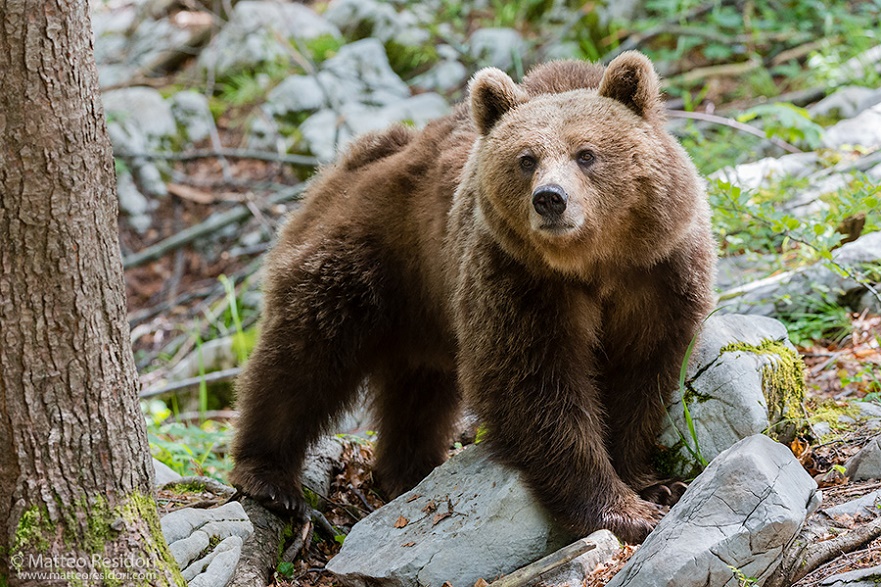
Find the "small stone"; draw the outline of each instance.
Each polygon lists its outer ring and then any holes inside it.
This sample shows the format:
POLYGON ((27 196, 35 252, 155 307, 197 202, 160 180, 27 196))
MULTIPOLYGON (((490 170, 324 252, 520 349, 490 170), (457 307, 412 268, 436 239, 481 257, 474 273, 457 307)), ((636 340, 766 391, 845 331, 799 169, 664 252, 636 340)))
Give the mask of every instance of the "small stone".
POLYGON ((827 577, 821 580, 819 584, 822 587, 876 587, 881 581, 881 566, 869 567, 871 568, 860 569, 827 577))
POLYGON ((881 490, 878 490, 861 497, 833 507, 822 509, 823 513, 834 519, 845 517, 852 519, 873 519, 881 515, 881 490))
POLYGON ((609 587, 696 587, 710 585, 737 585, 732 566, 761 585, 776 570, 783 550, 800 530, 816 492, 816 485, 788 448, 762 435, 755 435, 741 441, 718 456, 690 486, 681 499, 662 520, 620 572, 609 582, 609 587))
POLYGON ((862 481, 870 479, 881 479, 881 439, 875 437, 855 455, 845 463, 846 475, 853 481, 862 481))
POLYGON ((464 85, 468 77, 468 70, 463 64, 456 60, 444 60, 434 66, 427 72, 413 79, 413 85, 422 88, 443 92, 448 92, 464 85))
POLYGON ((177 123, 183 127, 188 140, 195 143, 203 140, 209 137, 214 124, 213 116, 210 110, 208 100, 203 94, 193 91, 183 91, 174 95, 170 100, 172 113, 177 123))

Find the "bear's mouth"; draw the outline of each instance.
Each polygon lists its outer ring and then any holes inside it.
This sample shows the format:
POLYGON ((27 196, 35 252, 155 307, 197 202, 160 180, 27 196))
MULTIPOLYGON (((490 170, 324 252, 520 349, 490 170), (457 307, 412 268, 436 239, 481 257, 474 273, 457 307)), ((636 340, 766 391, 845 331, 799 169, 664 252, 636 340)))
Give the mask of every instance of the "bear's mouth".
POLYGON ((555 235, 561 235, 570 232, 576 228, 575 224, 571 223, 556 222, 552 223, 544 223, 538 226, 539 231, 555 235))

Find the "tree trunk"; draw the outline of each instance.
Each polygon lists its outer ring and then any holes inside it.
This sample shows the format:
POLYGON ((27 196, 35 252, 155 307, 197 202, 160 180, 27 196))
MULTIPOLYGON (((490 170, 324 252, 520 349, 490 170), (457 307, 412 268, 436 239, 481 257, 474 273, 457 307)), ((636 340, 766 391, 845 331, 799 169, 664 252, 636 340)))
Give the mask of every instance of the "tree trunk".
POLYGON ((159 529, 144 420, 137 399, 137 375, 130 348, 117 229, 117 207, 113 162, 98 89, 87 0, 0 0, 0 585, 184 585, 159 529))

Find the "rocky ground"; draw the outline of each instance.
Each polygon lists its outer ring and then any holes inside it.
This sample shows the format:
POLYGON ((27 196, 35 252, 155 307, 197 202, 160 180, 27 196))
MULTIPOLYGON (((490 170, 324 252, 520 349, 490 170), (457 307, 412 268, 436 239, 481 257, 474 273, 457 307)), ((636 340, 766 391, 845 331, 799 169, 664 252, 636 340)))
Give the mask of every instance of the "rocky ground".
MULTIPOLYGON (((253 343, 260 305, 260 260, 286 212, 296 207, 304 181, 354 135, 400 121, 419 127, 448 111, 477 67, 494 64, 516 76, 541 59, 586 56, 586 38, 640 3, 623 2, 593 11, 557 3, 535 17, 528 7, 510 15, 502 4, 360 0, 300 3, 257 1, 202 3, 168 0, 111 0, 93 5, 95 50, 117 168, 121 239, 126 272, 132 333, 155 455, 189 477, 161 470, 163 529, 190 585, 264 585, 271 567, 277 585, 483 585, 564 547, 573 537, 562 537, 531 500, 516 475, 486 461, 469 422, 446 464, 410 493, 386 505, 371 487, 369 419, 356 413, 340 425, 341 439, 329 439, 311 461, 309 482, 317 506, 309 524, 292 529, 248 502, 226 502, 231 490, 223 485, 230 424, 235 425, 229 386, 253 343)), ((786 107, 731 132, 762 135, 735 158, 713 166, 711 151, 719 143, 740 137, 694 144, 694 133, 709 133, 707 116, 768 105, 735 92, 747 69, 706 73, 714 65, 690 50, 677 61, 656 61, 675 89, 687 76, 709 75, 697 113, 688 93, 670 101, 672 126, 708 177, 722 251, 718 281, 721 310, 707 322, 682 391, 677 391, 660 463, 669 473, 696 481, 643 546, 621 545, 607 532, 587 537, 593 549, 531 580, 551 585, 872 585, 881 577, 880 450, 876 435, 881 423, 881 242, 878 185, 881 174, 881 47, 874 46, 836 64, 823 86, 786 94, 808 110, 807 118, 783 124, 786 107)), ((601 49, 607 58, 630 43, 663 58, 676 20, 630 34, 608 32, 621 47, 601 49)), ((818 39, 802 38, 790 46, 755 47, 769 69, 777 62, 805 71, 818 68, 816 56, 800 49, 818 39)), ((778 92, 789 91, 786 75, 773 75, 778 92)), ((705 18, 698 5, 688 18, 705 18)))

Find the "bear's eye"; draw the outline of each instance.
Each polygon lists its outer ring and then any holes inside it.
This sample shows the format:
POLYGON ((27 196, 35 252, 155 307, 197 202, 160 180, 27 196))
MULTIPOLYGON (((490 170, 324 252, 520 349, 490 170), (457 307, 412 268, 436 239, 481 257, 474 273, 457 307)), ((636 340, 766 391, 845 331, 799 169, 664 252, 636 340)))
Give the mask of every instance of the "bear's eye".
POLYGON ((522 155, 519 159, 519 165, 521 170, 525 172, 532 172, 535 168, 537 164, 536 160, 533 156, 529 155, 522 155))
POLYGON ((590 150, 583 150, 578 153, 576 159, 579 165, 583 167, 588 167, 594 163, 596 159, 595 154, 590 150))

